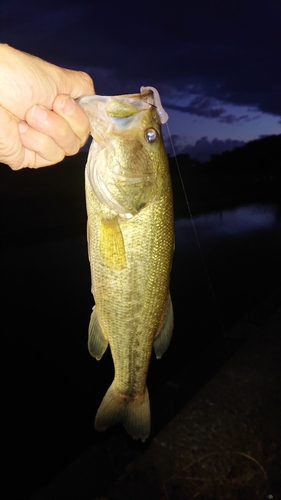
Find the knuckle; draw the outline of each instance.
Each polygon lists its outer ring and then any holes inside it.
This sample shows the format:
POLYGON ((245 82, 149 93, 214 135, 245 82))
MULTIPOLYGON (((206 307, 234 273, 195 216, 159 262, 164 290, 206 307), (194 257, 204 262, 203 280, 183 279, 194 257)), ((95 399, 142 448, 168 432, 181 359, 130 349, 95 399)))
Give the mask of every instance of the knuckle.
POLYGON ((95 93, 94 84, 92 78, 85 72, 81 72, 81 75, 84 81, 86 89, 89 94, 91 94, 95 93))

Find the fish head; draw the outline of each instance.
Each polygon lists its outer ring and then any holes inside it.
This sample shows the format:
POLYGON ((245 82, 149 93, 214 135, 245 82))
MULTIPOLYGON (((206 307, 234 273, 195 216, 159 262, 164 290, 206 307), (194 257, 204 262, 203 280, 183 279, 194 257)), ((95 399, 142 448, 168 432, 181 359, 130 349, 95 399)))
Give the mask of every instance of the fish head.
POLYGON ((103 204, 120 215, 129 218, 140 212, 146 205, 154 200, 160 191, 161 176, 158 175, 161 163, 166 156, 162 135, 160 118, 156 108, 153 104, 153 92, 146 89, 143 93, 117 96, 86 96, 79 99, 79 103, 88 116, 93 140, 89 152, 86 173, 96 196, 103 204))

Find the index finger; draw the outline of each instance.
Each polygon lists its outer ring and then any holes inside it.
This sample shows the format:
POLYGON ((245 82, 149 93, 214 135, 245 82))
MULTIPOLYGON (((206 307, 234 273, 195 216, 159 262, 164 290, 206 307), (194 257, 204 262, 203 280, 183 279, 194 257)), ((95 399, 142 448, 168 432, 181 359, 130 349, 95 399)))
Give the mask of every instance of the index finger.
POLYGON ((53 105, 53 111, 63 117, 68 123, 75 134, 80 140, 82 146, 84 145, 88 138, 90 134, 90 128, 89 121, 87 116, 80 106, 69 96, 63 95, 58 95, 55 99, 53 105))

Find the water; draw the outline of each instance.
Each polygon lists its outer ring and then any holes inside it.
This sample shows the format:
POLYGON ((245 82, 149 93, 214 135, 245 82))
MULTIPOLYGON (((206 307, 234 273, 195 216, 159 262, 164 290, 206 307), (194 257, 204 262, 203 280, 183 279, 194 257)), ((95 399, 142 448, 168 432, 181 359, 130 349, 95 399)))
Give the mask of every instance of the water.
MULTIPOLYGON (((45 484, 69 462, 92 445, 99 450, 103 445, 104 460, 108 461, 107 439, 121 439, 126 442, 127 458, 139 448, 118 427, 114 428, 110 434, 97 434, 93 428, 94 416, 99 403, 112 380, 113 368, 109 351, 98 364, 87 352, 87 328, 92 302, 85 234, 78 237, 71 236, 56 240, 4 247, 1 253, 1 279, 3 291, 2 308, 2 326, 4 379, 6 390, 4 396, 4 427, 9 438, 9 445, 5 451, 7 467, 13 470, 17 484, 21 484, 21 498, 29 498, 32 492, 45 484)), ((231 210, 195 217, 194 222, 200 244, 200 253, 190 220, 181 219, 175 222, 176 245, 171 282, 171 292, 175 315, 175 329, 170 349, 159 363, 153 356, 148 380, 152 403, 153 433, 159 430, 161 415, 167 411, 166 395, 161 399, 161 387, 192 361, 206 347, 223 338, 223 329, 227 330, 253 307, 273 293, 280 291, 281 275, 280 257, 281 249, 281 222, 280 211, 276 205, 249 205, 231 210)))
MULTIPOLYGON (((186 219, 176 220, 176 239, 175 280, 177 289, 179 282, 187 291, 188 287, 187 277, 192 273, 194 278, 192 284, 199 300, 208 290, 211 298, 210 284, 215 296, 216 307, 214 308, 227 329, 253 306, 267 296, 274 292, 280 286, 280 270, 281 221, 280 208, 276 205, 251 204, 233 209, 194 217, 193 221, 199 242, 199 248, 191 221, 186 219)), ((209 305, 206 297, 206 305, 209 305)))
MULTIPOLYGON (((273 204, 271 205, 251 204, 251 205, 239 207, 230 210, 226 210, 205 215, 196 216, 193 219, 196 230, 200 236, 200 241, 213 240, 224 237, 231 237, 238 238, 245 234, 249 235, 262 230, 270 231, 271 229, 276 230, 280 230, 280 210, 278 206, 273 204)), ((175 222, 178 240, 181 244, 188 241, 192 236, 193 228, 190 220, 186 219, 181 219, 175 222)))

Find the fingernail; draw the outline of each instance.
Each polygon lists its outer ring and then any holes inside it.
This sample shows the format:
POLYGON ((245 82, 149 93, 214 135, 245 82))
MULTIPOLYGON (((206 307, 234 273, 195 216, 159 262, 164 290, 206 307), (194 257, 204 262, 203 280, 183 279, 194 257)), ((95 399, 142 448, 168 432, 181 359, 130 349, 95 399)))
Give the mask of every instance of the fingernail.
POLYGON ((18 126, 19 132, 22 133, 26 132, 28 128, 28 126, 26 122, 24 121, 19 121, 18 126))
POLYGON ((62 105, 62 108, 63 112, 67 115, 71 115, 75 112, 76 106, 74 101, 71 97, 67 97, 64 101, 62 105))
POLYGON ((43 106, 38 105, 34 105, 32 109, 32 115, 35 119, 39 121, 43 121, 46 120, 48 115, 47 112, 43 106))

